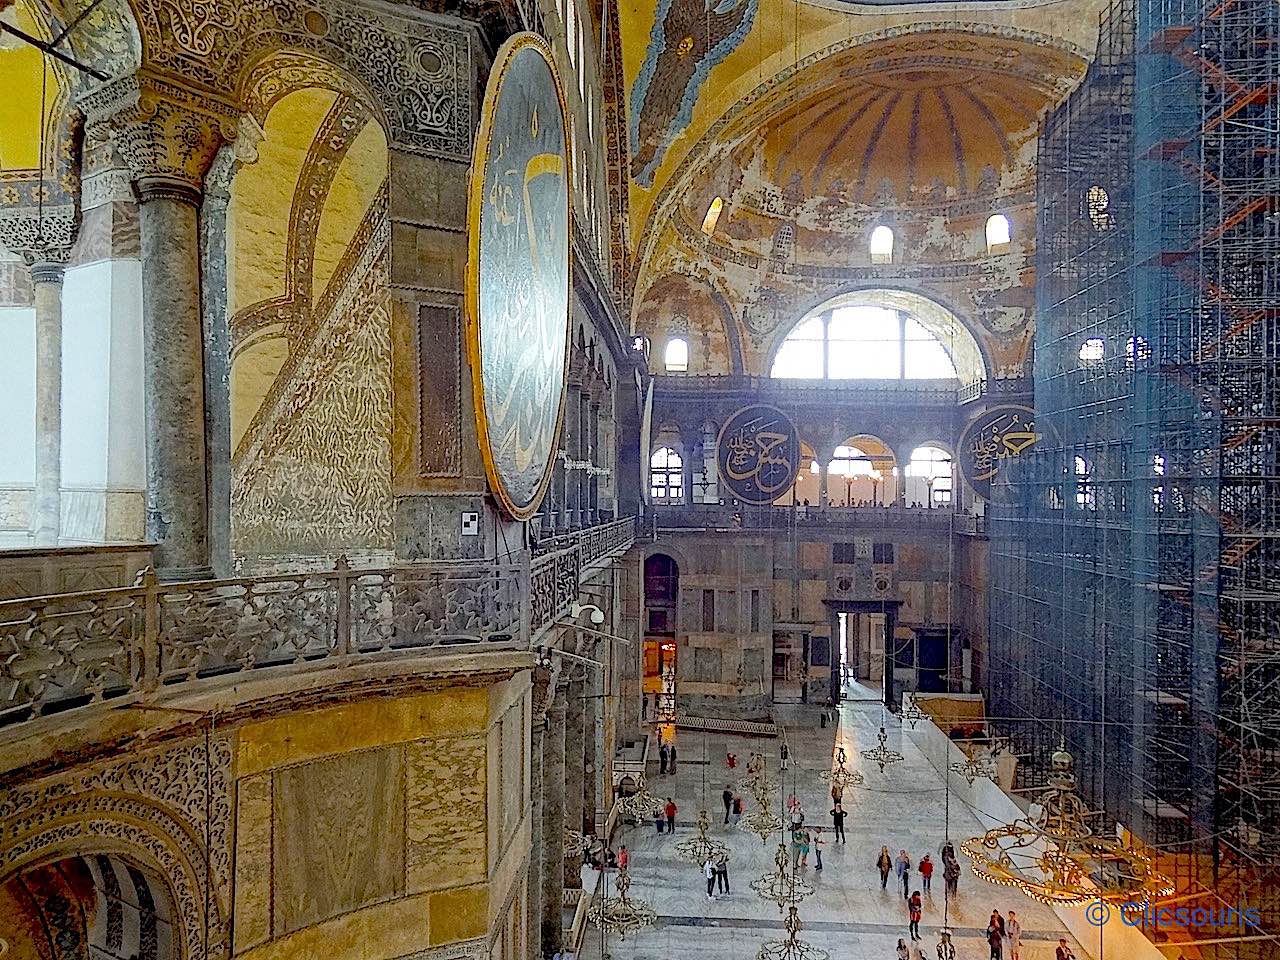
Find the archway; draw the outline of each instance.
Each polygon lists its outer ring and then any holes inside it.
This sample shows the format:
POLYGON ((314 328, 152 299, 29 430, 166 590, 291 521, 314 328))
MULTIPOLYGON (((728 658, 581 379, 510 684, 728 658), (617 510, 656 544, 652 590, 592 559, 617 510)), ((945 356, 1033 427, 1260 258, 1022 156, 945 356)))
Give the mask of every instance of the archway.
POLYGON ((662 721, 675 716, 675 689, 677 673, 677 652, 676 631, 678 627, 679 589, 679 565, 675 559, 665 553, 654 553, 644 559, 644 583, 645 629, 642 684, 643 700, 643 719, 662 721))

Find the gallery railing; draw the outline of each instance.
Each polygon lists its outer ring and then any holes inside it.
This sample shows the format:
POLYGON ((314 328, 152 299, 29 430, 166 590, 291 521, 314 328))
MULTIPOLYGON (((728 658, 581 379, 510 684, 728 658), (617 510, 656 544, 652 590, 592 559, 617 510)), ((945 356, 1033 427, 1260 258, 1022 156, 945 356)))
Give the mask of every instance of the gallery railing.
POLYGON ((825 528, 859 528, 877 529, 897 526, 943 531, 953 529, 958 533, 984 533, 982 518, 959 513, 947 507, 864 506, 819 508, 811 506, 736 506, 719 504, 655 505, 647 518, 656 530, 700 529, 705 530, 741 529, 758 531, 788 529, 795 527, 818 530, 825 528))
POLYGON ((373 655, 418 654, 427 651, 525 649, 567 612, 577 598, 580 575, 626 550, 634 540, 634 519, 578 532, 553 552, 530 560, 527 554, 510 563, 478 561, 417 564, 378 570, 352 569, 343 559, 330 571, 173 583, 160 583, 149 570, 135 586, 0 602, 0 726, 115 698, 143 698, 180 684, 261 669, 373 655))

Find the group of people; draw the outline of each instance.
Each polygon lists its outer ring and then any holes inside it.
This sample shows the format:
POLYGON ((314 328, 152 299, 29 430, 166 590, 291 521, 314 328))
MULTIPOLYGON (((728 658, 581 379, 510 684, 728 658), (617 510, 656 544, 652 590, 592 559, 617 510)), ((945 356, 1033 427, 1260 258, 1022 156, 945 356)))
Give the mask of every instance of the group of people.
MULTIPOLYGON (((895 874, 905 900, 911 900, 911 880, 913 872, 913 859, 903 848, 895 859, 891 854, 887 845, 882 847, 875 864, 880 875, 882 889, 887 889, 888 879, 891 873, 895 874)), ((952 845, 948 842, 942 847, 942 856, 944 864, 944 880, 947 884, 947 896, 953 896, 958 882, 958 863, 955 859, 952 845)), ((920 878, 920 889, 925 893, 931 893, 931 884, 936 865, 928 853, 914 867, 920 878)))
POLYGON ((674 742, 668 744, 665 740, 661 742, 659 749, 660 774, 665 775, 669 773, 674 775, 676 771, 677 759, 677 749, 674 742))
MULTIPOLYGON (((722 793, 722 801, 724 809, 724 824, 730 824, 737 825, 745 809, 745 805, 740 795, 733 791, 730 785, 726 784, 722 793)), ((733 765, 730 765, 731 770, 733 765)))
POLYGON ((708 901, 718 898, 721 894, 728 895, 730 891, 728 873, 728 854, 721 854, 717 859, 707 858, 703 865, 703 869, 707 884, 706 893, 708 901))
POLYGON ((676 817, 678 808, 672 797, 667 797, 665 803, 655 816, 655 824, 658 835, 665 831, 669 834, 674 834, 676 817))

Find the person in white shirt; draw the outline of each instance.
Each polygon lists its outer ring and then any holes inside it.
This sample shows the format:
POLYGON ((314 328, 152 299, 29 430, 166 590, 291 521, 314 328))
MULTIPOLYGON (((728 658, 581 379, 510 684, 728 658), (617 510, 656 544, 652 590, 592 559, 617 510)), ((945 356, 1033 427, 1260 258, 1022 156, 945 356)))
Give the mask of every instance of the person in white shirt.
POLYGON ((712 859, 708 858, 703 865, 704 873, 707 885, 706 892, 708 901, 714 899, 714 888, 716 880, 716 867, 712 859))
POLYGON ((1007 918, 1005 930, 1009 951, 1009 960, 1020 960, 1020 948, 1021 926, 1015 911, 1010 910, 1007 918))

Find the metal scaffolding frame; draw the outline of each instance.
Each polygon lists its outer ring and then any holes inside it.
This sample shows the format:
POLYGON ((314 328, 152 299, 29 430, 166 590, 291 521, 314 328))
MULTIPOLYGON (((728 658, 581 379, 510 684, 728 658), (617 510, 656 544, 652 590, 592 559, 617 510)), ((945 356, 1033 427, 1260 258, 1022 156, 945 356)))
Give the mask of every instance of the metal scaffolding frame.
MULTIPOLYGON (((1186 895, 1259 908, 1266 932, 1280 931, 1280 470, 1280 5, 1273 0, 1115 0, 1102 17, 1097 56, 1080 87, 1044 121, 1039 142, 1035 402, 1040 444, 1002 473, 991 504, 990 701, 993 716, 1042 718, 998 729, 1038 768, 1060 743, 1075 753, 1082 789, 1114 821, 1152 849, 1186 895)), ((1264 931, 1195 930, 1203 958, 1246 960, 1280 955, 1280 940, 1244 939, 1264 931)))

